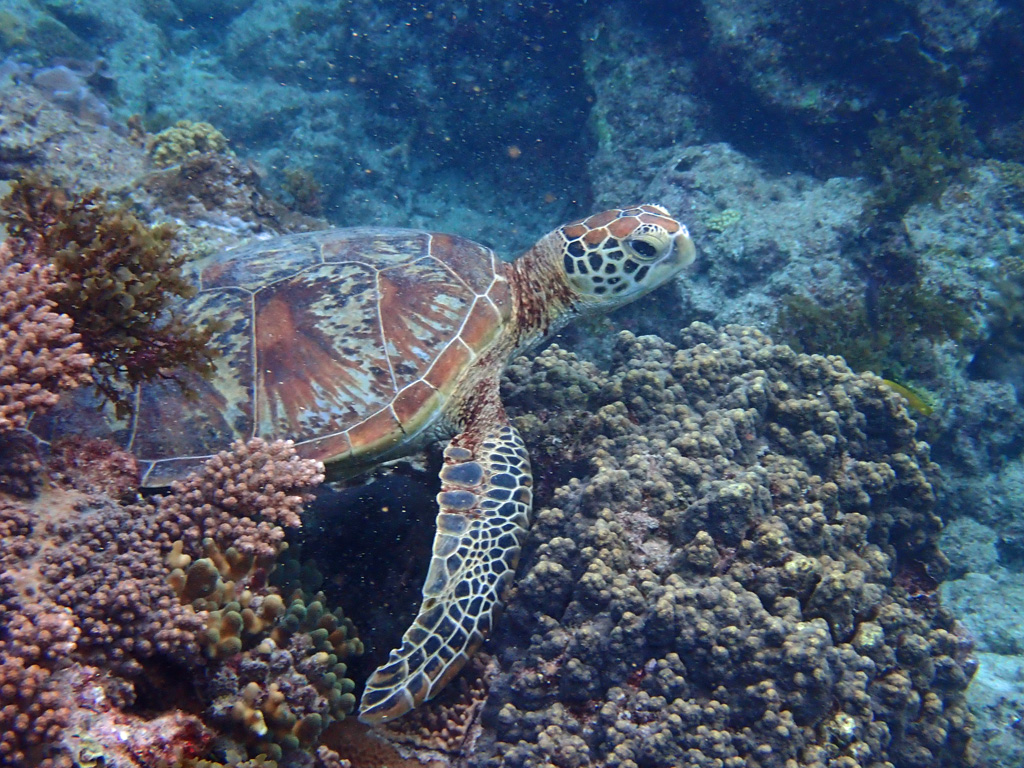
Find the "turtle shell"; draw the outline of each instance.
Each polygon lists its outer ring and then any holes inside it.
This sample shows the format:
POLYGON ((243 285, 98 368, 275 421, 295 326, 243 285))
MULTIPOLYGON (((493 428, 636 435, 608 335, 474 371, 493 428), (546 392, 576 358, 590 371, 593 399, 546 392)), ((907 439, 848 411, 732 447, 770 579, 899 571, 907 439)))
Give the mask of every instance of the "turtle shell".
POLYGON ((180 307, 187 318, 201 325, 216 321, 222 329, 212 340, 219 353, 212 379, 183 374, 196 396, 186 397, 175 382, 151 382, 137 391, 134 418, 128 423, 87 424, 97 413, 80 402, 60 410, 58 431, 112 435, 142 462, 144 486, 166 485, 239 438, 293 439, 301 455, 323 461, 365 463, 382 454, 397 453, 429 432, 468 365, 495 340, 511 313, 511 298, 499 258, 488 248, 456 236, 399 229, 351 228, 292 235, 257 242, 194 262, 188 269, 199 293, 180 307))

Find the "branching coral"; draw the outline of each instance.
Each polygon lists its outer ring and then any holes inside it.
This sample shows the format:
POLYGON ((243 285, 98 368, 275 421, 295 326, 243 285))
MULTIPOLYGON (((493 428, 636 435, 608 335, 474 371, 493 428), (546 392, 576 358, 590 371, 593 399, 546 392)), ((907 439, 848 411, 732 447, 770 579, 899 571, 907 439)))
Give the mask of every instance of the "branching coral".
MULTIPOLYGON (((103 496, 88 496, 52 487, 33 500, 16 502, 0 495, 0 567, 3 571, 0 587, 0 651, 8 684, 0 688, 0 713, 14 713, 3 724, 5 766, 71 765, 84 720, 85 734, 95 739, 107 713, 124 726, 134 719, 119 714, 152 684, 147 680, 165 665, 194 666, 200 659, 195 635, 203 628, 203 618, 177 601, 167 581, 167 568, 154 544, 145 538, 146 520, 103 496), (80 695, 84 678, 92 678, 89 695, 80 695), (88 701, 89 716, 83 716, 81 706, 88 701)), ((182 718, 201 730, 194 717, 182 718)))
POLYGON ((98 189, 78 198, 35 176, 17 182, 1 205, 8 232, 32 249, 40 261, 54 266, 58 288, 52 296, 58 310, 72 318, 84 350, 94 358, 93 376, 97 387, 125 416, 130 408, 130 395, 136 383, 170 375, 175 367, 184 366, 205 374, 213 369, 208 342, 215 328, 198 329, 188 324, 170 307, 171 298, 192 296, 196 290, 180 275, 184 256, 171 253, 173 229, 168 226, 146 227, 127 210, 111 206, 98 189))
POLYGON ((0 759, 6 765, 68 765, 86 746, 89 759, 117 766, 155 765, 166 756, 200 757, 209 743, 208 725, 225 724, 221 710, 240 711, 251 697, 267 728, 260 743, 278 751, 314 747, 322 728, 351 709, 354 700, 343 660, 361 648, 349 621, 314 602, 286 601, 266 581, 276 555, 284 549, 282 525, 296 526, 309 488, 322 480, 322 465, 298 458, 291 444, 254 441, 221 454, 153 504, 121 505, 102 492, 103 488, 123 489, 121 474, 131 469, 116 452, 103 463, 116 480, 99 482, 94 471, 61 458, 54 482, 32 500, 15 500, 0 493, 0 732, 0 759), (224 681, 247 669, 250 676, 232 690, 224 681), (238 643, 223 643, 226 626, 236 626, 238 643), (207 725, 192 714, 208 706, 207 725), (151 721, 130 710, 143 703, 151 721), (131 749, 116 734, 133 733, 131 749), (258 679, 257 692, 245 687, 258 679), (137 762, 121 757, 127 749, 137 762))
POLYGON ((88 371, 94 360, 83 351, 79 335, 72 330, 73 319, 55 311, 56 302, 51 298, 63 288, 58 281, 55 267, 34 262, 29 252, 22 250, 16 257, 6 242, 0 245, 0 433, 24 426, 33 412, 40 412, 54 405, 62 391, 90 381, 88 371))
POLYGON ((201 471, 172 486, 172 494, 158 502, 160 526, 156 539, 169 544, 168 561, 175 569, 169 578, 179 597, 207 615, 207 627, 200 640, 209 658, 230 663, 218 666, 208 686, 211 718, 252 746, 253 754, 264 753, 279 759, 284 752, 312 747, 329 723, 341 719, 354 707, 353 683, 346 678, 346 658, 363 651, 351 623, 339 612, 328 612, 318 598, 306 601, 297 595, 286 602, 266 581, 277 557, 285 549, 283 526, 298 527, 302 503, 311 499, 307 490, 323 480, 323 466, 299 458, 290 442, 269 443, 256 439, 210 459, 201 471))
MULTIPOLYGON (((75 643, 80 633, 68 611, 48 611, 40 607, 29 605, 19 612, 2 611, 4 629, 0 645, 0 727, 0 758, 4 765, 28 765, 49 754, 48 744, 53 743, 67 725, 70 717, 70 709, 62 700, 53 673, 57 661, 75 648, 75 643)), ((7 531, 12 531, 12 523, 17 523, 7 514, 0 524, 7 531)), ((59 761, 52 765, 70 765, 70 761, 59 761)))
POLYGON ((273 558, 283 550, 284 526, 295 527, 300 525, 299 512, 304 501, 310 500, 307 490, 323 480, 323 467, 319 463, 301 460, 289 441, 268 442, 256 438, 248 443, 236 443, 230 451, 223 451, 205 463, 203 468, 182 481, 172 484, 172 494, 159 500, 163 540, 183 540, 185 554, 202 557, 204 540, 211 539, 223 552, 233 547, 244 556, 273 558))

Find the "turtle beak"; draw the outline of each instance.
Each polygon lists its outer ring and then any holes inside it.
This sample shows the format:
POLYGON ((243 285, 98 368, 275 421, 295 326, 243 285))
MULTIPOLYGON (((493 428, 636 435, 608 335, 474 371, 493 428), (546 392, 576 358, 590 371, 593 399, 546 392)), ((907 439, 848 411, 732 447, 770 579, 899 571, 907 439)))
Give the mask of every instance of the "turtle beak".
POLYGON ((679 223, 679 229, 673 237, 671 253, 667 256, 667 260, 671 260, 677 264, 678 271, 690 266, 694 262, 696 255, 696 250, 693 242, 689 235, 688 229, 683 225, 679 223))

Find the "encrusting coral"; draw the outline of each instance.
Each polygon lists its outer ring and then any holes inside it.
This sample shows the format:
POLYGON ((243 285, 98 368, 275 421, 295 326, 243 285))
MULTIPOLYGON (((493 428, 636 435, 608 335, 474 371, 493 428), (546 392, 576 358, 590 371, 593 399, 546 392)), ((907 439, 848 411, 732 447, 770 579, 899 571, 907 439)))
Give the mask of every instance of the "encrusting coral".
POLYGON ((556 348, 512 365, 506 389, 511 408, 529 408, 517 421, 532 446, 540 504, 516 587, 491 647, 498 666, 483 712, 484 731, 465 763, 474 766, 654 768, 685 765, 694 768, 847 768, 969 765, 970 719, 962 696, 973 671, 969 642, 935 594, 947 564, 937 545, 933 465, 903 402, 874 375, 855 375, 840 359, 798 354, 751 329, 694 325, 684 332, 681 349, 657 338, 621 334, 613 352, 613 369, 605 375, 556 348))
POLYGON ((132 391, 137 383, 165 375, 178 365, 206 374, 213 369, 208 342, 216 328, 193 328, 171 309, 171 298, 192 296, 196 289, 180 275, 185 256, 172 253, 173 228, 166 226, 146 227, 126 209, 110 205, 98 189, 77 198, 40 177, 30 176, 14 184, 8 196, 0 204, 7 229, 18 248, 29 248, 36 259, 55 268, 55 290, 49 298, 56 302, 56 310, 72 318, 84 352, 92 356, 94 385, 126 416, 132 391))
POLYGON ((284 598, 266 582, 277 555, 286 547, 282 526, 298 527, 309 488, 322 481, 322 464, 298 458, 290 443, 253 440, 220 454, 153 503, 118 504, 106 491, 124 494, 124 474, 134 471, 130 458, 109 446, 110 458, 101 462, 102 440, 89 447, 89 455, 114 476, 101 480, 64 459, 56 462, 49 484, 30 500, 0 495, 0 761, 11 766, 68 766, 82 762, 85 749, 92 763, 119 767, 170 764, 205 756, 225 708, 244 714, 247 706, 260 713, 265 729, 239 728, 239 739, 280 755, 290 749, 314 749, 321 729, 350 710, 354 702, 341 658, 362 649, 348 620, 316 603, 284 598), (225 623, 236 625, 240 642, 224 645, 225 623), (116 734, 120 731, 134 734, 130 751, 116 734))
POLYGON ((94 360, 83 351, 79 335, 73 331, 71 318, 54 310, 57 305, 52 297, 60 290, 55 267, 35 261, 28 252, 13 253, 8 243, 0 243, 0 434, 24 426, 33 412, 41 412, 55 404, 61 392, 91 380, 88 371, 94 360))

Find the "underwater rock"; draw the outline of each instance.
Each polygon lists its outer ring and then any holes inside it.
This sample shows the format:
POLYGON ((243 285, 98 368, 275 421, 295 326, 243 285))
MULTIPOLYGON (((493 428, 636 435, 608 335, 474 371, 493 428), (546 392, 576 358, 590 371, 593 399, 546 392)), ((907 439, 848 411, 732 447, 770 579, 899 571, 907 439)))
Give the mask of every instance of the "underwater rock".
POLYGON ((977 713, 979 722, 973 739, 984 757, 979 763, 987 768, 997 768, 1024 764, 1024 721, 1021 714, 1024 710, 1024 661, 1018 656, 1005 656, 993 653, 978 652, 979 669, 968 691, 968 699, 972 712, 977 713))
POLYGON ((743 83, 768 108, 796 124, 825 126, 840 121, 847 121, 847 130, 859 114, 868 114, 909 93, 943 92, 958 85, 961 63, 978 65, 985 59, 981 38, 994 27, 1001 10, 993 0, 970 4, 970 15, 963 12, 969 5, 961 2, 954 13, 948 4, 940 14, 934 3, 878 3, 868 7, 825 1, 812 9, 795 2, 765 2, 761 0, 731 0, 723 3, 703 2, 711 52, 718 66, 728 69, 730 81, 743 83))
POLYGON ((49 99, 80 119, 98 124, 119 132, 124 132, 124 127, 114 119, 112 112, 103 100, 92 90, 87 78, 96 71, 95 67, 77 70, 62 64, 37 70, 31 73, 31 84, 45 94, 49 99))
POLYGON ((71 190, 81 192, 99 186, 112 195, 131 189, 145 169, 145 151, 109 127, 75 115, 48 99, 44 93, 31 86, 8 84, 0 88, 0 168, 5 178, 15 178, 28 169, 41 169, 71 190))
POLYGON ((968 573, 962 578, 943 583, 940 592, 943 602, 951 608, 970 631, 979 651, 1007 655, 1024 655, 1024 624, 1020 621, 1024 613, 1024 575, 998 567, 990 573, 968 573))
POLYGON ((992 528, 969 517, 961 517, 945 525, 941 540, 941 547, 950 561, 950 579, 960 579, 967 573, 989 574, 998 568, 999 554, 997 544, 998 536, 992 528))

